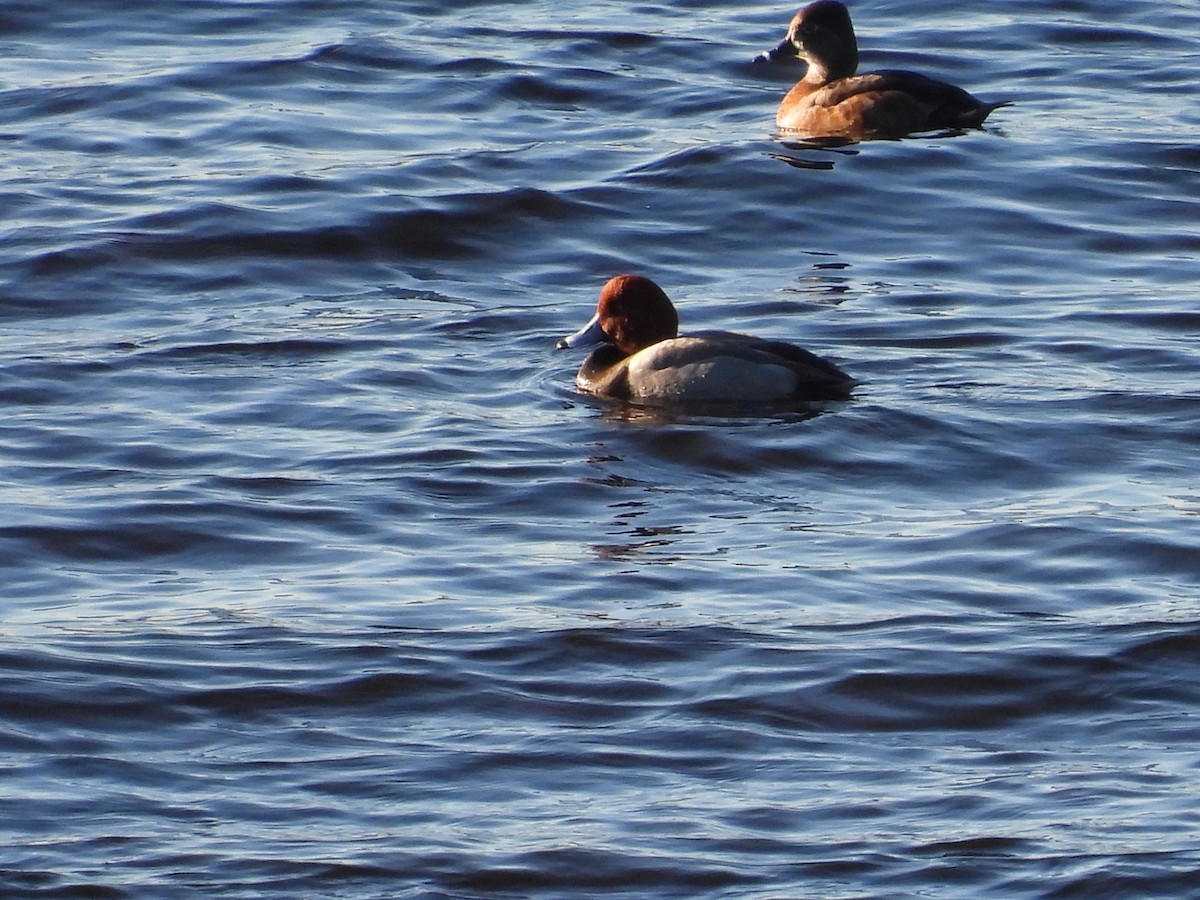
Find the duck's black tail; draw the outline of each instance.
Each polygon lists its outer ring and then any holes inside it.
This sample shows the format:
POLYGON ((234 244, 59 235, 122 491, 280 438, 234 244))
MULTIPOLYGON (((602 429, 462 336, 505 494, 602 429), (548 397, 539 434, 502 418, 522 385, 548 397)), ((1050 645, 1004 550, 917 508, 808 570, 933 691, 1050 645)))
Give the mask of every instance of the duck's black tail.
POLYGON ((1001 101, 988 103, 981 103, 973 110, 968 113, 963 115, 961 122, 961 127, 980 127, 992 112, 999 108, 1013 106, 1013 101, 1005 100, 1001 101))

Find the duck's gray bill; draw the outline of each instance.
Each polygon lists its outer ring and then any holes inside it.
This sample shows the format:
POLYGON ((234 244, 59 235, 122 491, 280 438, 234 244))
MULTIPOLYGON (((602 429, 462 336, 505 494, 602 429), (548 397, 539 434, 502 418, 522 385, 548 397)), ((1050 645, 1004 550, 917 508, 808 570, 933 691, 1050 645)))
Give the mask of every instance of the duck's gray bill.
POLYGON ((586 347, 605 342, 607 338, 601 327, 598 314, 596 314, 584 327, 575 333, 560 340, 556 345, 556 349, 564 349, 582 347, 586 347))

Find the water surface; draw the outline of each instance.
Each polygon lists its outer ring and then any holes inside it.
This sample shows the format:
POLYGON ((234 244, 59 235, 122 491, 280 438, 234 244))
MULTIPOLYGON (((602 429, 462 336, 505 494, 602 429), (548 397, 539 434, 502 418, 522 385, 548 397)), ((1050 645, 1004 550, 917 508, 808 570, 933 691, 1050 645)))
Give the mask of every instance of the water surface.
POLYGON ((817 150, 776 140, 773 109, 800 70, 752 61, 780 39, 794 8, 694 1, 632 7, 600 1, 573 13, 547 3, 68 2, 0 10, 0 138, 4 152, 0 246, 0 754, 0 893, 7 897, 1051 897, 1193 896, 1199 868, 1200 499, 1197 383, 1200 12, 1187 3, 889 3, 853 4, 865 67, 916 68, 1012 105, 974 132, 817 150), (722 417, 615 407, 574 391, 579 355, 552 348, 589 316, 602 282, 622 270, 651 275, 674 297, 685 329, 729 328, 805 344, 861 379, 855 398, 807 414, 722 417))

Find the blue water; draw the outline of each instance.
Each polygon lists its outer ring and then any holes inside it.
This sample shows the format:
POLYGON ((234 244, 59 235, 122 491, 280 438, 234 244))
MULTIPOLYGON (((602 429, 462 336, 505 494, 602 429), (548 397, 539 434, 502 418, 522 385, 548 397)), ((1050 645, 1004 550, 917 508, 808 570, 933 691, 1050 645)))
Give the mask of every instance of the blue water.
POLYGON ((775 105, 801 70, 753 61, 781 38, 794 7, 695 0, 636 6, 597 0, 576 13, 558 4, 192 0, 14 2, 0 8, 0 895, 6 898, 947 897, 1200 897, 1200 349, 1200 7, 1188 2, 858 0, 853 6, 865 67, 917 68, 1009 106, 978 131, 824 149, 781 143, 772 132, 775 105), (717 417, 614 406, 576 393, 577 354, 552 348, 590 315, 601 284, 623 270, 651 275, 674 297, 685 329, 726 328, 802 343, 860 379, 854 398, 810 414, 717 417))

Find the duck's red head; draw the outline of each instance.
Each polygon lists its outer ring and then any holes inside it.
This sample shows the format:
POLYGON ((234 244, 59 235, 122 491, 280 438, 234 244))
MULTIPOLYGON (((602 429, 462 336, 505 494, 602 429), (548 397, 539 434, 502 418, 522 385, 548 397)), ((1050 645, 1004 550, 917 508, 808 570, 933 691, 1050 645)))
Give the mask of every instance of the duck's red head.
POLYGON ((654 281, 644 276, 625 274, 610 279, 601 290, 596 316, 604 333, 625 355, 631 355, 648 346, 676 337, 678 333, 678 315, 667 295, 654 281))

